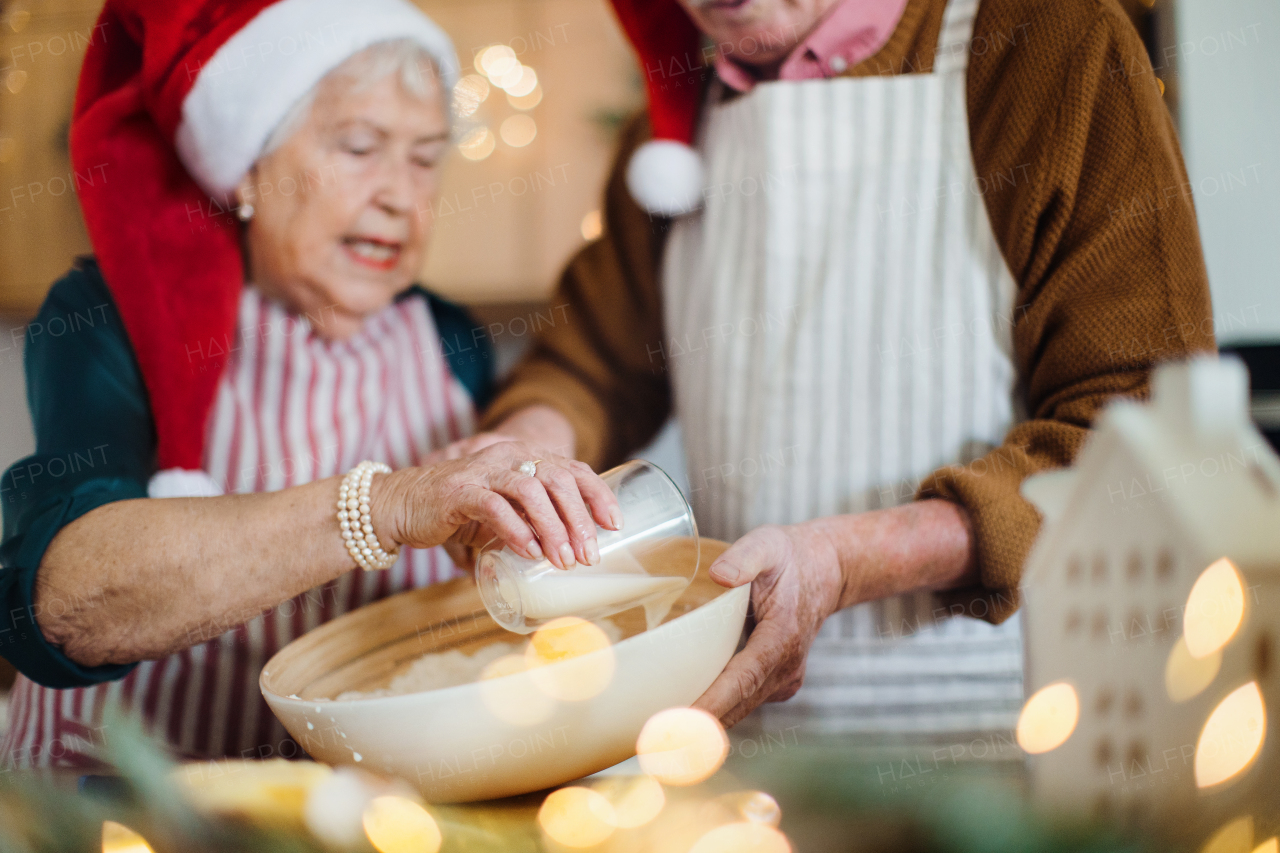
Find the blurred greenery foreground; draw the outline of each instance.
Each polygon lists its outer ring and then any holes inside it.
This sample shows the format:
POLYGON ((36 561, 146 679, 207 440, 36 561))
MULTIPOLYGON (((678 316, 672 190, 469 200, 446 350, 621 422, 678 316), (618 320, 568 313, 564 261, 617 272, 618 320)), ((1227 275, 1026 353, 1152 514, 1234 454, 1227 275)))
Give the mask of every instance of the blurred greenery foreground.
MULTIPOLYGON (((382 853, 435 853, 439 851, 626 851, 632 853, 785 853, 790 850, 909 851, 948 853, 1099 853, 1179 849, 1176 839, 1142 839, 1106 826, 1056 821, 1035 813, 1027 803, 1020 772, 957 764, 924 784, 884 786, 884 769, 856 763, 834 746, 789 748, 749 759, 732 758, 713 778, 694 786, 664 790, 649 776, 606 775, 560 792, 604 791, 617 802, 656 803, 641 825, 596 833, 585 823, 556 826, 546 813, 557 798, 546 792, 492 803, 449 806, 425 805, 407 783, 303 761, 174 763, 131 717, 107 719, 99 756, 112 769, 84 779, 74 771, 0 773, 0 853, 197 851, 378 851, 382 853)), ((615 827, 627 827, 620 804, 615 827)))

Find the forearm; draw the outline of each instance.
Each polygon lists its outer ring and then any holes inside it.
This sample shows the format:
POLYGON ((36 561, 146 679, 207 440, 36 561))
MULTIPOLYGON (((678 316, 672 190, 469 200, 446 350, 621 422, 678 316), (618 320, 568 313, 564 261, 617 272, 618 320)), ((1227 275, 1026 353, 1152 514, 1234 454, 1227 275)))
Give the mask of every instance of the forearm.
POLYGON ((34 604, 42 633, 71 659, 88 666, 153 659, 200 642, 354 567, 338 533, 335 504, 340 477, 271 493, 203 498, 122 501, 102 506, 65 527, 51 543, 37 573, 34 604), (95 603, 75 608, 52 606, 56 600, 95 603))
POLYGON ((841 587, 837 610, 860 603, 915 591, 945 589, 968 585, 977 582, 977 570, 971 522, 965 508, 946 500, 924 500, 885 510, 820 518, 801 525, 828 548, 833 562, 840 567, 841 587))

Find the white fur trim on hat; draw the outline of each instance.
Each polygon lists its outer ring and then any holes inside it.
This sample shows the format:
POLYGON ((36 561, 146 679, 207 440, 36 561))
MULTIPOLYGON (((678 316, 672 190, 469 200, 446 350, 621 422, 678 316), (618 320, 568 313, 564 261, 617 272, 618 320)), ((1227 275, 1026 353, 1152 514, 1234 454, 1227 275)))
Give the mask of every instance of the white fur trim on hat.
POLYGON ((225 494, 222 489, 205 471, 174 468, 160 471, 151 477, 148 483, 148 496, 152 498, 197 497, 213 497, 225 494))
POLYGON ((459 65, 451 40, 431 19, 405 0, 281 0, 264 9, 222 45, 200 72, 184 102, 175 144, 184 165, 206 192, 219 197, 232 192, 259 156, 269 136, 291 107, 327 74, 351 56, 378 42, 411 38, 437 61, 448 92, 458 79, 459 65))
POLYGON ((634 152, 627 166, 626 177, 627 186, 634 199, 648 212, 665 216, 676 216, 691 212, 701 206, 704 172, 700 155, 691 146, 673 140, 655 139, 644 143, 634 152))

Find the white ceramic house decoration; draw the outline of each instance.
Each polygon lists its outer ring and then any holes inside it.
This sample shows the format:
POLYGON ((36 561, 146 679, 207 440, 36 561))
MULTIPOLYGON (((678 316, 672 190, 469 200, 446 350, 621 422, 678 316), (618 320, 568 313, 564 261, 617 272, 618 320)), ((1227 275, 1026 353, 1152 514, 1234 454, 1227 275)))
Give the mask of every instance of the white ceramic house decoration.
POLYGON ((1028 478, 1022 489, 1046 519, 1023 576, 1027 701, 1019 722, 1018 740, 1029 753, 1034 796, 1047 806, 1129 822, 1176 821, 1201 838, 1242 815, 1256 821, 1258 836, 1244 850, 1265 849, 1280 828, 1280 734, 1276 715, 1280 696, 1280 461, 1248 418, 1248 372, 1236 360, 1205 358, 1160 367, 1154 374, 1151 403, 1117 402, 1106 409, 1073 468, 1028 478))

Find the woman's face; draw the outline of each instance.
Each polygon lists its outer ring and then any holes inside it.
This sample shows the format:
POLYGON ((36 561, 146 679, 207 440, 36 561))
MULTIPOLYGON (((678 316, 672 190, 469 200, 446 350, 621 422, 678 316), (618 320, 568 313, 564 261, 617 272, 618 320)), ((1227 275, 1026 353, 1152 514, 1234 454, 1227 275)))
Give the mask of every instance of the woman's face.
POLYGON ((701 31, 722 47, 726 54, 742 64, 767 67, 780 63, 800 41, 804 39, 839 0, 679 0, 701 31))
POLYGON ((397 72, 373 84, 359 85, 349 78, 333 74, 320 83, 307 119, 280 147, 260 158, 239 188, 240 202, 252 204, 256 212, 245 227, 249 279, 268 296, 310 319, 317 333, 330 340, 348 339, 360 329, 364 319, 380 311, 419 274, 430 232, 440 161, 447 150, 449 130, 442 88, 434 75, 425 75, 429 95, 424 99, 405 91, 397 72))

